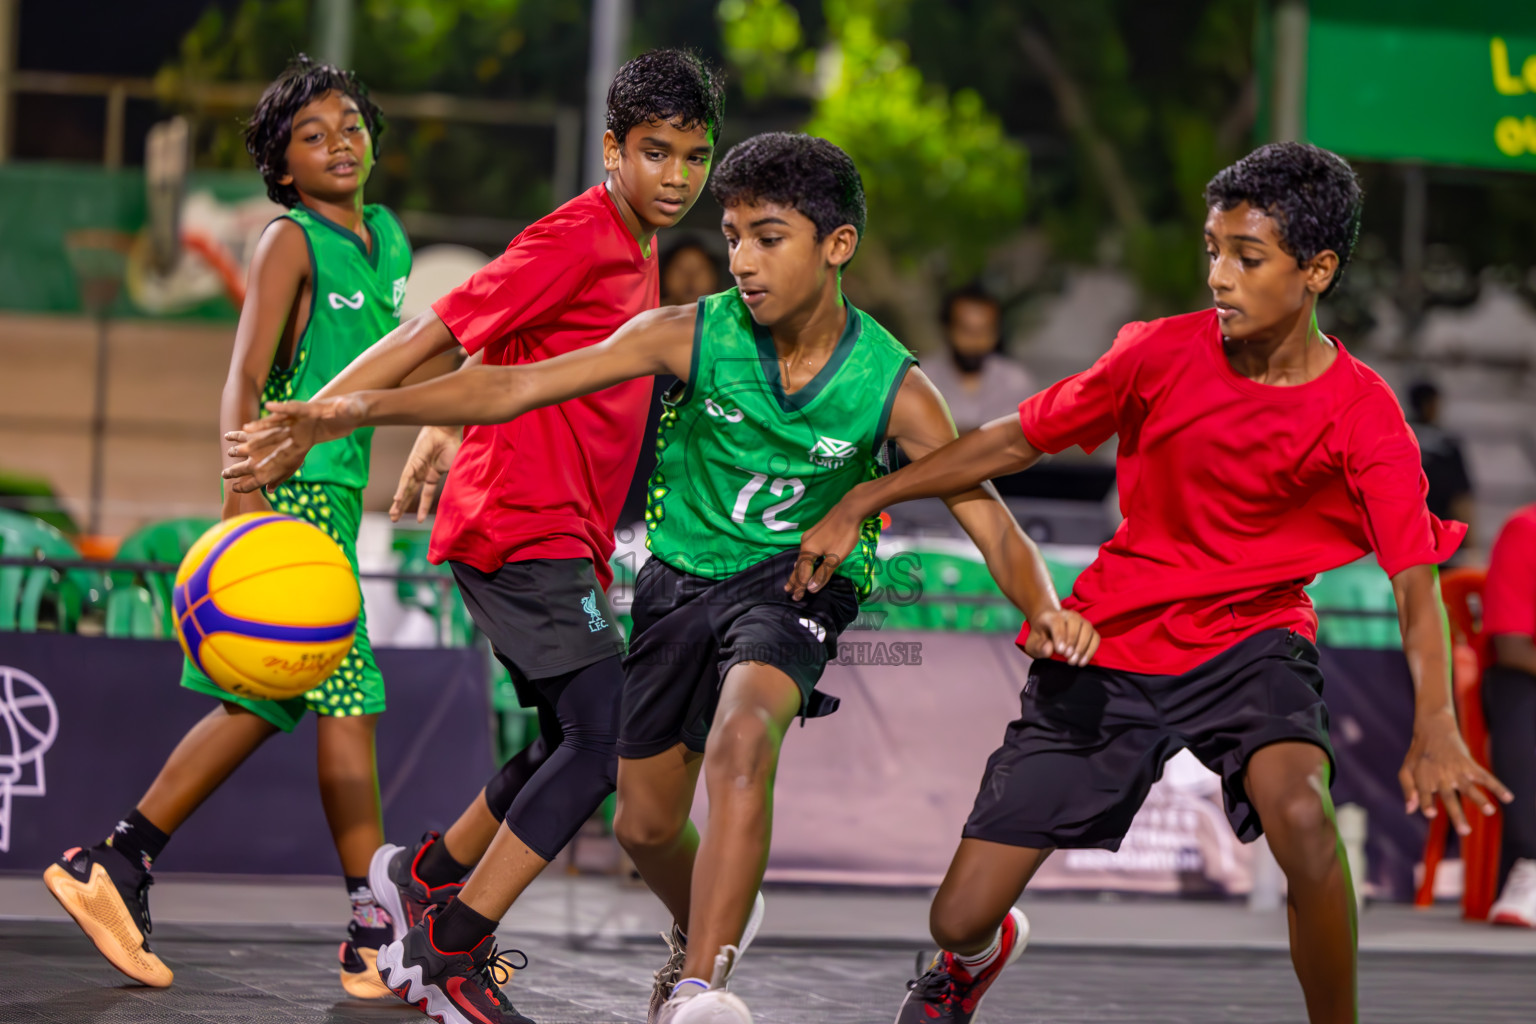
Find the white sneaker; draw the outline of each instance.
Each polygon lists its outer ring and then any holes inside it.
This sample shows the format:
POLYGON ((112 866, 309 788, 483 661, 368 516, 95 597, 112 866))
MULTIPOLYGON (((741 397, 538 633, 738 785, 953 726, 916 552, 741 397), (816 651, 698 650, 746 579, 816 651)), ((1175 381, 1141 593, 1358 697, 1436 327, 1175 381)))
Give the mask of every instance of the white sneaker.
POLYGON ((680 986, 661 1008, 657 1018, 657 1024, 752 1024, 753 1018, 745 1003, 737 996, 726 989, 733 968, 741 953, 737 946, 725 946, 716 957, 709 988, 703 989, 693 984, 680 986))
POLYGON ((1514 862, 1499 898, 1490 909, 1489 921, 1494 924, 1531 928, 1536 928, 1536 860, 1521 859, 1514 862))
MULTIPOLYGON (((662 937, 669 948, 669 959, 663 967, 655 973, 647 1018, 648 1024, 659 1024, 661 1009, 669 999, 674 987, 680 978, 686 958, 686 944, 676 923, 669 933, 663 933, 662 937)), ((760 891, 756 896, 753 908, 739 945, 738 959, 750 945, 760 930, 765 914, 765 899, 760 891)))

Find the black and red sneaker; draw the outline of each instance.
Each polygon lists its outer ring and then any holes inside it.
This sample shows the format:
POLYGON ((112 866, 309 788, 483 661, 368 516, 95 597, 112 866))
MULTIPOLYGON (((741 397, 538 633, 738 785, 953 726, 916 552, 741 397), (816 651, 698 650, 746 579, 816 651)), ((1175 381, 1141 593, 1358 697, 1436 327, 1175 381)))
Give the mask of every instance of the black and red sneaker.
POLYGON ((416 872, 425 849, 442 840, 438 832, 429 831, 411 848, 386 843, 377 849, 371 859, 368 876, 370 888, 378 905, 389 914, 394 930, 391 942, 401 940, 407 931, 421 921, 430 907, 442 907, 464 887, 461 881, 429 887, 416 872))
POLYGON ((954 954, 942 950, 936 955, 925 973, 908 983, 908 993, 899 1010, 895 1024, 930 1024, 935 1021, 950 1024, 971 1024, 984 995, 1003 968, 1017 960, 1027 943, 1029 925, 1024 913, 1015 906, 1001 926, 999 954, 993 962, 973 976, 956 959, 954 954))
POLYGON ((392 992, 442 1024, 535 1024, 519 1013, 499 987, 509 981, 513 972, 527 966, 526 956, 519 950, 497 951, 494 936, 488 936, 467 952, 441 951, 432 940, 432 928, 439 908, 434 907, 398 941, 380 949, 376 967, 392 992), (521 964, 511 961, 514 956, 521 959, 521 964))

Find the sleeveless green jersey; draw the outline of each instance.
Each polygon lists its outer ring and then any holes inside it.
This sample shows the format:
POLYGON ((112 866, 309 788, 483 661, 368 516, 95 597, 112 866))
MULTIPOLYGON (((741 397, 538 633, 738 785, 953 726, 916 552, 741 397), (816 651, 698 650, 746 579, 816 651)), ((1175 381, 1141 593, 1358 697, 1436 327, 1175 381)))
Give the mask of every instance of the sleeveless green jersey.
MULTIPOLYGON (((311 268, 311 301, 309 314, 288 367, 272 366, 261 401, 309 400, 362 352, 397 326, 411 264, 411 250, 405 234, 394 214, 381 205, 365 205, 363 215, 372 245, 366 248, 358 235, 301 204, 284 214, 303 229, 309 248, 311 268)), ((347 437, 314 446, 294 479, 360 488, 367 484, 372 428, 359 429, 347 437)))
MULTIPOLYGON (((736 288, 698 300, 690 380, 668 394, 656 441, 657 467, 649 483, 646 515, 648 548, 666 563, 696 575, 722 579, 787 550, 798 549, 802 532, 817 523, 852 487, 885 471, 881 454, 895 395, 913 359, 907 349, 873 319, 847 303, 847 324, 830 359, 806 386, 790 395, 783 391, 776 348, 767 329, 755 323, 736 288)), ((861 597, 871 588, 879 520, 866 522, 859 544, 838 571, 852 580, 861 597)))

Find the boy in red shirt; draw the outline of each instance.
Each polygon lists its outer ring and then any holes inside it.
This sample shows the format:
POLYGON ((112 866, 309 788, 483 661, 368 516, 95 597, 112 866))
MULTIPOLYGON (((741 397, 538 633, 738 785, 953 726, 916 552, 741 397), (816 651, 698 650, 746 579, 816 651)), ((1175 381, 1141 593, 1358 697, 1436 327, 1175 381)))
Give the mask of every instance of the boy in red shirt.
MULTIPOLYGON (((396 943, 434 906, 434 956, 421 1009, 455 1024, 528 1024, 496 986, 508 976, 491 934, 512 903, 614 789, 624 641, 606 597, 616 524, 642 444, 652 388, 650 378, 628 382, 502 423, 465 428, 430 428, 418 439, 391 512, 396 515, 423 482, 422 512, 430 502, 432 481, 452 463, 432 535, 431 560, 449 562, 469 611, 511 675, 523 704, 539 712, 540 738, 499 772, 442 838, 431 832, 410 849, 386 844, 375 853, 369 876, 393 922, 396 943)), ((696 55, 657 49, 623 65, 609 90, 604 141, 607 178, 523 231, 499 257, 420 315, 383 338, 314 397, 399 386, 413 371, 443 352, 463 348, 472 362, 501 367, 537 361, 602 342, 634 315, 660 306, 654 233, 678 221, 704 191, 722 118, 721 83, 696 55)), ((293 473, 309 449, 296 443, 253 466, 247 461, 226 471, 235 491, 250 491, 293 473)))
POLYGON ((1484 675, 1482 694, 1489 730, 1493 768, 1514 788, 1518 798, 1505 809, 1502 836, 1501 877, 1505 880, 1499 898, 1490 910, 1491 923, 1536 928, 1536 504, 1516 510, 1502 529, 1492 549, 1483 595, 1484 633, 1490 638, 1494 663, 1484 675))
POLYGON ((902 1003, 897 1023, 969 1022, 989 984, 1023 947, 1013 903, 1053 848, 1116 848, 1165 762, 1184 746, 1223 777, 1228 817, 1245 842, 1264 832, 1288 879, 1293 960, 1313 1023, 1356 1021, 1355 904, 1328 793, 1332 764, 1315 638, 1316 618, 1303 588, 1315 574, 1374 552, 1393 583, 1417 699, 1414 739, 1400 775, 1407 807, 1434 815, 1436 795, 1463 832, 1462 793, 1492 814, 1483 786, 1507 800, 1505 788, 1471 759, 1457 730, 1447 679, 1448 662, 1435 568, 1453 552, 1466 528, 1428 513, 1418 449, 1388 386, 1315 326, 1314 304, 1336 284, 1357 236, 1362 195, 1346 162, 1312 146, 1284 143, 1264 147, 1217 175, 1207 187, 1206 242, 1214 309, 1123 328, 1110 351, 1090 368, 1023 402, 1018 416, 998 419, 886 478, 862 484, 805 536, 790 591, 817 590, 853 545, 859 522, 895 501, 959 492, 1076 444, 1090 451, 1118 433, 1117 471, 1124 522, 1062 603, 1094 623, 1104 639, 1090 666, 1035 660, 1022 695, 1022 714, 991 758, 959 848, 931 910, 931 930, 942 950, 902 1003))

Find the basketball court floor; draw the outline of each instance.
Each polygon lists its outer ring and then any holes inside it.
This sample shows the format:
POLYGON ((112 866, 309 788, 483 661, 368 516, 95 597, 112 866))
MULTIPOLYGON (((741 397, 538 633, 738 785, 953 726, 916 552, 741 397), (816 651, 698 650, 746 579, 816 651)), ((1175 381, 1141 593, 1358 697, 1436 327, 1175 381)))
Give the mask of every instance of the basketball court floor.
MULTIPOLYGON (((59 912, 35 878, 0 878, 0 1020, 8 1024, 310 1022, 406 1022, 423 1019, 404 1003, 350 1001, 339 987, 333 967, 344 898, 336 886, 166 879, 153 890, 154 946, 177 974, 174 988, 156 991, 132 985, 107 965, 59 912)), ((1184 1024, 1295 1022, 1306 1019, 1285 950, 1285 921, 1279 912, 1253 913, 1241 905, 1043 897, 1025 901, 1035 932, 1024 958, 998 981, 979 1016, 982 1021, 1184 1024)), ((859 1024, 891 1021, 921 947, 925 894, 771 889, 764 934, 744 960, 733 985, 762 1024, 859 1024)), ((646 934, 659 920, 644 892, 602 881, 550 879, 537 886, 500 938, 531 958, 507 988, 518 1009, 541 1024, 601 1024, 642 1021, 652 973, 662 960, 661 941, 646 934)), ((1386 1024, 1529 1021, 1536 1017, 1536 935, 1464 924, 1450 907, 1417 913, 1401 907, 1371 907, 1362 920, 1363 1021, 1386 1024)))

